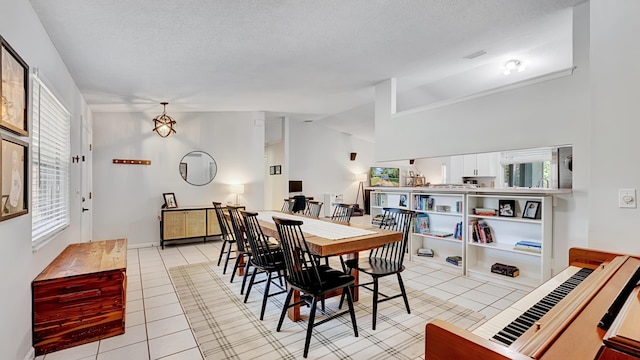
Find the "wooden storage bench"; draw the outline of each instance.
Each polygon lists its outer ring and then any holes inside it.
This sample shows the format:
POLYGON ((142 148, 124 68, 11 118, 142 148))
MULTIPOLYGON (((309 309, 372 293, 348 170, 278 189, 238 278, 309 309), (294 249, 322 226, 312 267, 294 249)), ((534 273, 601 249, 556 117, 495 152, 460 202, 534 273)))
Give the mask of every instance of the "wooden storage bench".
POLYGON ((32 283, 33 335, 33 344, 37 355, 40 355, 124 333, 125 325, 127 239, 118 239, 83 243, 71 244, 38 275, 32 283))

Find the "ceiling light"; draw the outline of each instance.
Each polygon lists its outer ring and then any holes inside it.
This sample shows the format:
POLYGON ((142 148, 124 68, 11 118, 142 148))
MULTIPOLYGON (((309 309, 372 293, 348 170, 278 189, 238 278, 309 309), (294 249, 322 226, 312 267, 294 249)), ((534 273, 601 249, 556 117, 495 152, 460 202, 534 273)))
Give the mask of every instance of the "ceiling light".
POLYGON ((511 74, 514 70, 515 71, 521 72, 525 70, 526 66, 516 59, 514 59, 507 61, 504 65, 504 74, 507 75, 511 74))
POLYGON ((154 125, 154 131, 160 136, 164 138, 169 136, 173 133, 176 133, 176 130, 174 128, 176 121, 168 115, 166 113, 166 106, 169 102, 162 102, 161 105, 163 105, 163 113, 157 116, 153 119, 154 125))

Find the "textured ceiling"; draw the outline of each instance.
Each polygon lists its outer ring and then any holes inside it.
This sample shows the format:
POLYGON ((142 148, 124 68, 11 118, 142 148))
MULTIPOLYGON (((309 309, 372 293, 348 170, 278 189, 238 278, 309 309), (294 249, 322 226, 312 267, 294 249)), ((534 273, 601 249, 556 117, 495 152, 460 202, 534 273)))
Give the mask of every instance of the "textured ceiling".
POLYGON ((298 119, 320 120, 332 115, 362 109, 371 117, 368 105, 373 102, 373 85, 390 77, 398 78, 398 87, 406 96, 407 106, 457 97, 571 66, 571 7, 585 0, 225 0, 31 0, 32 5, 93 111, 161 111, 160 101, 169 101, 168 111, 265 111, 298 119), (512 57, 528 63, 527 71, 506 77, 499 68, 512 57), (487 54, 471 60, 462 57, 483 49, 487 54))

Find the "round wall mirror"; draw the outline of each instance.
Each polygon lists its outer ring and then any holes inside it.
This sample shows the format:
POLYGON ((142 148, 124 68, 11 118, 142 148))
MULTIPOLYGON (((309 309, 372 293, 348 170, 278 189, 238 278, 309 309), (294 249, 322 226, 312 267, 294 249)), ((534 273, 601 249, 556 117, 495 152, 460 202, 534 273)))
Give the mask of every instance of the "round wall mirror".
POLYGON ((187 183, 198 186, 209 184, 215 177, 217 172, 217 165, 212 156, 205 152, 201 151, 192 151, 185 155, 180 162, 179 167, 179 171, 181 176, 187 183))

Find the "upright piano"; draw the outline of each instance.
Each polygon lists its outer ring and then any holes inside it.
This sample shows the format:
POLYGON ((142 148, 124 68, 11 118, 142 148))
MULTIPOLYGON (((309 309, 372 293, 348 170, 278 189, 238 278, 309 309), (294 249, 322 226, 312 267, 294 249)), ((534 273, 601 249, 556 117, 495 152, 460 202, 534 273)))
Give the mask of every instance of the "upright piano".
POLYGON ((573 247, 569 252, 569 267, 474 330, 468 331, 440 320, 429 322, 426 327, 425 358, 429 360, 450 359, 598 359, 607 360, 640 359, 640 297, 638 290, 640 283, 640 257, 631 256, 573 247))

